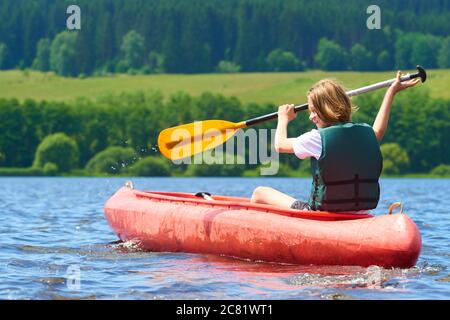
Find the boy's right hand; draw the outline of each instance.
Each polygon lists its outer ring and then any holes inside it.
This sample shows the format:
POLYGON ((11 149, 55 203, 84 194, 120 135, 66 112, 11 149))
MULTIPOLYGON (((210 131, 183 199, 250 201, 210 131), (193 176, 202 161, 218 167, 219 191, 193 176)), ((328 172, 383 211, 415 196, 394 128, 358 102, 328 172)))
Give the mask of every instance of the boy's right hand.
POLYGON ((410 80, 402 82, 400 81, 401 75, 401 71, 398 71, 396 76, 396 80, 393 82, 389 88, 394 94, 405 89, 413 86, 417 84, 420 80, 421 79, 417 78, 410 80))

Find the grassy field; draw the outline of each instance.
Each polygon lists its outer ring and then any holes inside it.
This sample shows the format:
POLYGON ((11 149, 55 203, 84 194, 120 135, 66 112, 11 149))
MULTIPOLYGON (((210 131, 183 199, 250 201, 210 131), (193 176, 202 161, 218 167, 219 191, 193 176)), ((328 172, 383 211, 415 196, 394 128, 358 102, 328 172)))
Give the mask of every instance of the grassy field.
MULTIPOLYGON (((0 72, 0 98, 16 98, 20 100, 26 99, 67 101, 80 97, 94 98, 110 93, 129 92, 139 90, 160 90, 166 97, 177 91, 184 91, 194 96, 198 95, 205 91, 217 92, 229 96, 235 96, 245 103, 252 102, 269 102, 277 104, 286 103, 299 103, 306 102, 305 93, 313 83, 324 78, 331 78, 339 80, 344 86, 350 89, 388 79, 394 77, 394 72, 331 72, 315 71, 288 73, 252 73, 230 74, 208 74, 186 75, 182 74, 162 75, 114 75, 105 77, 71 78, 58 77, 52 73, 13 70, 0 72)), ((428 79, 425 85, 430 91, 432 97, 450 98, 450 70, 428 70, 428 79)))

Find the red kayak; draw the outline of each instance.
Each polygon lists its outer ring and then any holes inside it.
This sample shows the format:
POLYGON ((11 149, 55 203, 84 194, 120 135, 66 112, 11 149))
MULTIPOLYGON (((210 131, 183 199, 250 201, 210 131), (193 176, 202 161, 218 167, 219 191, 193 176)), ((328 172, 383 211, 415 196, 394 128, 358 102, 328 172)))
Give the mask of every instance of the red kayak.
POLYGON ((388 214, 375 217, 369 214, 337 213, 283 209, 268 205, 253 204, 246 198, 219 196, 214 195, 208 200, 190 193, 170 192, 144 192, 122 187, 105 204, 105 216, 111 227, 122 241, 135 240, 144 250, 163 252, 179 252, 216 254, 260 261, 276 262, 306 265, 356 265, 366 267, 372 265, 406 268, 414 266, 417 261, 421 248, 421 236, 416 224, 405 214, 388 214))

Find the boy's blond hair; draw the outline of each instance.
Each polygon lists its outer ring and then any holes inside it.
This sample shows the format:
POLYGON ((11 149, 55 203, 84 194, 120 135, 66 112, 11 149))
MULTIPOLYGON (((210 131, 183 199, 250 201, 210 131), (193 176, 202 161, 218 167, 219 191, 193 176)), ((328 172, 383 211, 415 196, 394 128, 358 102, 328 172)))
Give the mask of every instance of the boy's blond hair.
POLYGON ((316 110, 319 117, 326 123, 330 125, 340 122, 351 122, 352 111, 357 109, 352 104, 350 98, 346 93, 344 88, 338 82, 328 79, 324 79, 313 85, 309 90, 307 94, 316 110))

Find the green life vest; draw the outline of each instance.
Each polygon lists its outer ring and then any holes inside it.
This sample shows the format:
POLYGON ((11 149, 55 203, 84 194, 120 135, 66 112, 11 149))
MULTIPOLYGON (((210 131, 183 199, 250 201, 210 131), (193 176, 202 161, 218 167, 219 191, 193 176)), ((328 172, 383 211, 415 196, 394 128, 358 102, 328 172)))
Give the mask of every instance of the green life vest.
POLYGON ((382 157, 379 145, 372 127, 363 123, 350 123, 341 123, 325 128, 318 129, 322 140, 322 152, 319 159, 311 158, 311 168, 313 176, 311 195, 308 203, 312 210, 329 211, 356 211, 376 208, 379 200, 380 189, 378 180, 382 169, 382 157))

